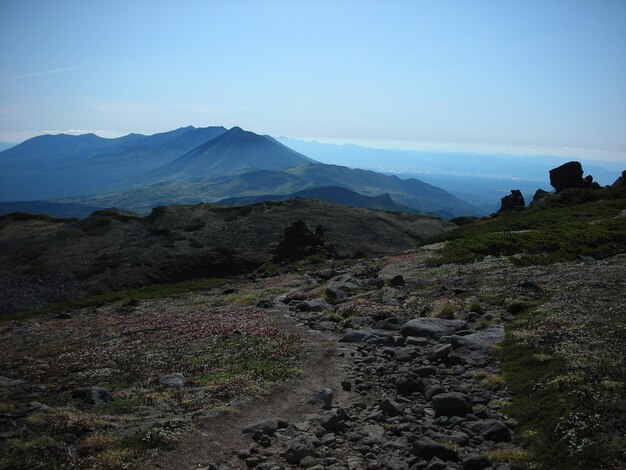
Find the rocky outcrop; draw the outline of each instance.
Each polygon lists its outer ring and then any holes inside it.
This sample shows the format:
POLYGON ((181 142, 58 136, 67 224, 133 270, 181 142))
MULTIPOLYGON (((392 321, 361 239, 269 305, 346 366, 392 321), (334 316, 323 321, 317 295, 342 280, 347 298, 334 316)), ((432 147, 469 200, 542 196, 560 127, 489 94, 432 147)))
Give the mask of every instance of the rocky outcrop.
POLYGON ((626 187, 626 170, 624 170, 621 175, 621 176, 617 178, 613 184, 612 183, 611 187, 626 187))
POLYGON ((529 205, 533 207, 542 203, 545 199, 549 193, 549 192, 546 191, 542 189, 537 189, 529 205))
POLYGON ((576 161, 571 161, 549 171, 551 185, 555 188, 556 192, 571 188, 584 188, 593 189, 601 187, 597 183, 593 182, 593 178, 590 174, 583 179, 583 171, 581 163, 576 161))
POLYGON ((523 196, 520 190, 511 190, 511 194, 501 198, 501 206, 498 212, 506 212, 526 207, 525 206, 525 201, 523 196))

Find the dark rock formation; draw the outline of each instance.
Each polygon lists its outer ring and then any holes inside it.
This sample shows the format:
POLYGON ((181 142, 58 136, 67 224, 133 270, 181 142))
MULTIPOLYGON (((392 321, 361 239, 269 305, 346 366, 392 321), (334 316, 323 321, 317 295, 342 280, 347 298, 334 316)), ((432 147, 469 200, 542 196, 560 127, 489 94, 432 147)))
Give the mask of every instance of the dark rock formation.
POLYGON ((499 212, 511 211, 516 209, 525 207, 525 201, 523 196, 520 190, 511 190, 511 194, 501 198, 501 207, 499 210, 499 212))
POLYGON ((617 178, 615 182, 610 186, 613 187, 626 187, 626 170, 624 170, 621 175, 621 176, 617 178))
POLYGON ((276 250, 275 261, 290 261, 302 259, 319 251, 324 247, 324 242, 323 229, 319 224, 313 233, 302 220, 296 220, 289 226, 284 229, 284 235, 276 250))
POLYGON ((546 191, 542 189, 537 189, 529 205, 531 206, 535 206, 541 204, 545 199, 549 192, 546 191))
POLYGON ((549 171, 551 185, 555 188, 556 192, 571 188, 581 188, 596 189, 600 187, 597 183, 593 182, 593 178, 590 174, 583 179, 583 170, 579 161, 571 161, 549 171))

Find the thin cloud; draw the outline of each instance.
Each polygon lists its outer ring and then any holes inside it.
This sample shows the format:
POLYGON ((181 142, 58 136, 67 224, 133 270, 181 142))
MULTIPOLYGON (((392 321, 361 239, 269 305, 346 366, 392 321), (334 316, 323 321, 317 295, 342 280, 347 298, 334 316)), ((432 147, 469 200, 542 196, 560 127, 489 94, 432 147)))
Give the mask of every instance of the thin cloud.
POLYGON ((35 77, 49 75, 66 72, 75 70, 81 67, 66 67, 64 68, 60 68, 43 71, 29 73, 25 74, 17 75, 10 77, 6 78, 6 80, 15 80, 25 78, 35 77))

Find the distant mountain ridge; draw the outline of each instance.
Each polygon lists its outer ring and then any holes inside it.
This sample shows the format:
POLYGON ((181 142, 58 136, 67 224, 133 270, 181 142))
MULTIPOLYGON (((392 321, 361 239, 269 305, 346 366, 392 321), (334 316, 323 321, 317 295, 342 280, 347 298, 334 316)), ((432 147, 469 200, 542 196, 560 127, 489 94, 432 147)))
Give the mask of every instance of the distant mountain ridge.
POLYGON ((334 186, 318 187, 300 191, 287 195, 267 195, 235 197, 227 198, 216 202, 221 205, 237 206, 253 204, 268 201, 279 201, 296 198, 310 199, 331 202, 358 208, 363 208, 396 212, 405 212, 409 213, 417 211, 408 207, 397 204, 393 200, 387 193, 374 197, 366 196, 342 187, 334 186))
MULTIPOLYGON (((286 146, 272 137, 259 135, 235 126, 228 131, 223 127, 194 128, 190 126, 150 136, 132 134, 114 139, 105 139, 92 134, 73 136, 66 135, 40 136, 0 153, 0 200, 16 201, 41 200, 85 205, 98 208, 115 207, 146 213, 158 205, 215 202, 226 198, 277 195, 283 196, 322 187, 341 187, 365 197, 377 197, 387 193, 392 202, 409 210, 447 218, 462 215, 477 215, 476 208, 442 189, 415 179, 403 179, 370 171, 320 163, 286 146)), ((353 195, 348 198, 355 205, 367 203, 365 199, 353 195)), ((390 201, 376 201, 378 205, 389 205, 390 201)))

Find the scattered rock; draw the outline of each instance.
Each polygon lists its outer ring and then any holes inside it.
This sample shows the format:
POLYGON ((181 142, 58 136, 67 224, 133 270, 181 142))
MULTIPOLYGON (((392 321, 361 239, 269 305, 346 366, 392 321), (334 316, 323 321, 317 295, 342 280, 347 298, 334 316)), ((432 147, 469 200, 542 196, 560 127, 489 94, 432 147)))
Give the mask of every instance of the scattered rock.
POLYGON ((291 464, 299 464, 301 460, 308 456, 315 456, 315 447, 312 439, 306 435, 298 435, 291 439, 286 446, 284 456, 286 461, 291 464))
POLYGON ((354 330, 348 329, 344 335, 339 341, 347 343, 364 342, 372 344, 385 345, 390 345, 394 343, 393 337, 387 335, 383 335, 375 333, 369 330, 354 330))
POLYGON ((467 395, 457 392, 448 392, 433 396, 432 399, 433 406, 436 416, 464 416, 472 412, 472 406, 467 395))
POLYGON ((20 385, 26 383, 22 380, 18 379, 12 379, 5 377, 0 376, 0 387, 12 387, 20 385))
POLYGON ((394 287, 406 286, 405 285, 405 281, 403 276, 401 275, 397 275, 393 277, 388 281, 389 286, 394 287))
POLYGON ((315 393, 308 403, 314 404, 319 406, 323 409, 329 410, 332 406, 333 395, 333 391, 328 388, 323 388, 315 393))
POLYGON ((479 454, 468 454, 461 459, 463 466, 464 470, 482 470, 487 467, 491 465, 490 460, 486 457, 479 454))
POLYGON ((451 344, 437 344, 430 349, 429 354, 429 358, 431 361, 435 361, 446 358, 449 354, 452 348, 451 344))
POLYGON ((389 398, 386 398, 381 401, 379 405, 379 409, 386 415, 391 416, 396 416, 404 414, 404 410, 402 406, 395 401, 389 398))
POLYGON ((438 340, 442 336, 450 335, 457 331, 467 329, 468 327, 466 322, 461 320, 452 320, 428 317, 424 317, 407 321, 402 327, 400 331, 404 337, 412 336, 419 337, 430 337, 438 340))
POLYGON ((454 349, 465 348, 472 350, 488 350, 497 344, 501 343, 505 338, 504 328, 501 326, 491 328, 468 335, 462 336, 451 336, 451 344, 454 349))
POLYGON ((501 421, 494 419, 487 419, 478 421, 471 422, 466 425, 466 428, 475 434, 479 435, 487 440, 495 442, 510 442, 512 438, 510 429, 501 421))
POLYGON ((274 419, 266 419, 253 424, 247 426, 242 429, 242 434, 251 434, 252 439, 259 442, 262 436, 273 436, 278 429, 278 421, 274 419))
POLYGON ((274 302, 268 299, 262 299, 258 301, 256 305, 259 308, 270 308, 274 307, 274 302))
POLYGON ((182 373, 172 373, 164 375, 159 378, 159 382, 163 385, 174 388, 183 387, 185 383, 185 379, 182 373))
POLYGON ((420 376, 411 372, 407 372, 402 374, 398 374, 395 383, 396 390, 401 394, 410 394, 416 392, 423 392, 425 388, 424 384, 420 376))
POLYGON ((84 387, 73 390, 71 397, 75 399, 79 399, 89 404, 94 405, 98 405, 111 402, 113 401, 113 397, 111 393, 107 390, 103 388, 97 387, 84 387))
POLYGON ((458 461, 458 453, 453 449, 438 443, 428 437, 424 437, 414 442, 413 447, 414 453, 420 457, 430 460, 430 459, 437 458, 447 461, 458 461))
POLYGON ((72 317, 72 315, 66 312, 62 312, 62 313, 57 314, 53 317, 56 319, 71 319, 72 317))
POLYGON ((322 427, 328 431, 333 433, 345 431, 346 426, 345 421, 350 418, 343 408, 337 408, 322 418, 321 423, 322 427))

